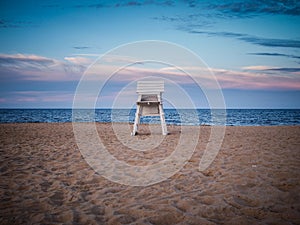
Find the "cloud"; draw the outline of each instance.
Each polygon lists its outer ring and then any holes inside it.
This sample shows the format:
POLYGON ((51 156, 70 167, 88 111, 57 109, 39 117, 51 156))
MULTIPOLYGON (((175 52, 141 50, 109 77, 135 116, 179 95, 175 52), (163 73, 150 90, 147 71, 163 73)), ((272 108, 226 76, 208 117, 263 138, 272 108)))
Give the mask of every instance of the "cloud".
POLYGON ((140 6, 155 5, 162 6, 174 6, 174 1, 169 0, 163 1, 159 1, 149 0, 147 1, 120 1, 113 6, 118 7, 123 7, 140 6))
POLYGON ((262 71, 274 71, 279 72, 296 73, 300 73, 300 66, 299 68, 295 67, 297 68, 292 67, 288 68, 289 67, 279 67, 263 66, 250 66, 246 67, 241 68, 245 70, 262 71))
POLYGON ((0 54, 0 68, 1 74, 0 78, 2 81, 23 80, 42 80, 46 81, 63 80, 78 80, 83 72, 86 69, 86 65, 78 64, 79 60, 84 61, 83 58, 78 59, 74 58, 70 58, 68 62, 61 61, 54 59, 36 55, 16 54, 0 54))
POLYGON ((242 67, 243 70, 253 70, 257 71, 264 70, 268 70, 278 68, 280 67, 275 67, 267 66, 259 65, 257 66, 252 66, 242 67))
POLYGON ((295 73, 299 73, 300 76, 300 67, 298 68, 287 68, 283 67, 281 68, 273 68, 268 70, 272 71, 285 72, 295 73))
MULTIPOLYGON (((92 79, 87 78, 87 84, 89 88, 96 88, 101 82, 105 82, 104 89, 100 91, 103 98, 99 101, 103 101, 111 102, 123 87, 134 84, 133 82, 139 79, 151 76, 152 77, 163 78, 178 84, 183 88, 195 87, 195 82, 186 74, 193 74, 197 79, 201 80, 201 88, 212 89, 216 87, 214 84, 216 78, 223 90, 277 90, 293 90, 300 91, 300 68, 287 68, 257 65, 251 65, 240 70, 232 70, 216 68, 196 67, 191 67, 187 66, 180 69, 166 65, 157 66, 150 63, 136 64, 127 64, 130 66, 120 69, 117 62, 134 62, 135 60, 131 58, 118 56, 113 56, 106 59, 109 62, 101 61, 105 66, 98 67, 94 66, 84 73, 92 79), (108 81, 103 75, 115 70, 108 81)), ((25 55, 21 54, 11 55, 5 55, 1 54, 0 61, 0 81, 1 85, 0 98, 1 107, 35 107, 55 105, 61 107, 70 107, 73 99, 77 83, 81 77, 82 73, 69 73, 64 70, 67 65, 73 69, 79 66, 85 68, 84 64, 88 63, 88 59, 81 57, 65 57, 66 62, 35 55, 25 55), (11 66, 18 64, 18 69, 8 70, 11 66), (29 63, 32 67, 37 67, 36 71, 26 65, 29 63)), ((82 101, 86 102, 95 101, 95 96, 88 94, 83 96, 82 101)))
POLYGON ((226 15, 232 15, 241 17, 245 15, 253 15, 253 16, 261 14, 272 14, 287 15, 291 15, 295 16, 300 15, 300 5, 299 1, 295 0, 280 1, 276 0, 260 1, 262 0, 242 0, 238 1, 229 1, 231 2, 222 1, 212 2, 208 8, 213 9, 226 15))
POLYGON ((75 46, 72 48, 79 50, 89 49, 91 47, 85 46, 75 46))
POLYGON ((55 63, 55 60, 40 56, 34 55, 15 54, 14 55, 4 54, 0 54, 0 65, 7 64, 11 64, 28 63, 32 63, 38 65, 47 65, 55 63))
POLYGON ((59 61, 52 59, 40 56, 35 55, 13 54, 14 55, 4 54, 0 54, 0 67, 2 74, 5 72, 9 72, 17 74, 18 74, 19 71, 21 75, 27 72, 29 73, 27 77, 31 76, 33 77, 35 72, 36 73, 43 71, 47 71, 52 69, 60 65, 61 64, 59 61))
POLYGON ((108 5, 101 3, 96 3, 98 4, 94 4, 82 5, 77 5, 74 7, 78 8, 82 8, 86 7, 93 8, 103 8, 110 7, 108 5))
MULTIPOLYGON (((299 2, 294 0, 282 1, 271 0, 267 1, 251 0, 225 1, 213 0, 209 1, 184 0, 180 2, 184 4, 188 7, 197 9, 200 8, 203 10, 207 11, 209 10, 218 14, 222 13, 225 16, 242 16, 246 14, 252 15, 263 14, 275 14, 298 15, 300 14, 299 2)), ((171 0, 143 0, 145 1, 137 0, 130 0, 128 1, 103 1, 96 3, 76 4, 71 7, 78 8, 94 8, 99 9, 103 8, 120 7, 137 7, 150 5, 165 6, 173 6, 176 4, 180 4, 179 2, 171 0)), ((46 4, 42 7, 53 8, 64 8, 67 6, 63 4, 53 3, 55 4, 46 4)))
POLYGON ((0 19, 0 28, 17 28, 30 27, 34 27, 33 23, 31 21, 27 21, 23 20, 24 21, 16 20, 12 20, 0 19))
MULTIPOLYGON (((178 4, 184 3, 179 7, 185 7, 186 14, 182 13, 179 15, 173 16, 169 16, 168 14, 160 16, 152 17, 152 19, 168 22, 175 23, 176 29, 189 32, 193 29, 201 27, 206 27, 211 26, 216 23, 220 20, 226 20, 250 18, 259 16, 270 15, 279 15, 300 16, 300 1, 294 0, 281 1, 275 0, 262 1, 258 0, 245 0, 223 1, 216 0, 208 1, 199 1, 185 0, 180 3, 176 2, 178 4)), ((258 42, 258 40, 254 39, 251 40, 252 37, 244 37, 249 42, 258 42)), ((264 45, 268 44, 265 41, 263 44, 264 45)), ((279 43, 280 45, 283 43, 279 43)))
POLYGON ((276 0, 269 0, 265 1, 257 0, 245 0, 223 1, 215 0, 207 1, 203 1, 185 0, 183 1, 189 8, 201 9, 205 13, 214 17, 231 18, 244 18, 251 17, 263 14, 293 15, 294 16, 300 15, 300 5, 299 1, 295 0, 280 1, 276 0))
MULTIPOLYGON (((164 6, 174 6, 174 2, 176 2, 171 0, 159 1, 152 0, 140 1, 136 1, 130 0, 132 1, 108 1, 99 3, 87 4, 77 4, 70 7, 79 8, 94 8, 96 9, 109 8, 130 7, 139 7, 151 5, 164 6)), ((47 7, 51 8, 55 7, 57 8, 61 8, 66 7, 61 5, 55 4, 51 4, 53 5, 46 5, 43 7, 47 7)))
POLYGON ((189 32, 193 29, 206 28, 211 27, 211 26, 216 23, 208 17, 210 16, 208 16, 203 13, 198 13, 194 14, 181 15, 169 16, 164 16, 166 15, 152 17, 151 19, 159 21, 166 22, 177 23, 176 25, 176 29, 181 31, 185 31, 189 32))
POLYGON ((16 28, 20 27, 20 26, 14 23, 6 21, 7 20, 1 19, 0 20, 0 28, 16 28))
POLYGON ((282 39, 258 37, 256 36, 246 34, 230 32, 222 32, 202 31, 196 29, 203 29, 212 26, 222 20, 227 20, 249 18, 257 16, 272 15, 279 15, 300 16, 300 1, 294 0, 281 1, 273 0, 266 1, 254 0, 217 1, 219 0, 205 1, 187 1, 183 1, 190 9, 179 15, 173 16, 169 16, 168 14, 160 16, 152 17, 152 19, 175 24, 175 29, 189 33, 231 38, 232 38, 249 43, 267 47, 277 47, 300 48, 300 39, 282 39))
POLYGON ((290 73, 294 71, 285 71, 288 73, 282 74, 280 68, 277 68, 265 66, 251 66, 242 68, 247 71, 222 70, 218 69, 213 69, 214 73, 217 77, 218 80, 223 88, 228 89, 258 90, 300 90, 300 77, 296 76, 292 73, 290 73))
POLYGON ((92 59, 84 57, 65 57, 64 59, 67 61, 72 63, 76 65, 82 65, 80 66, 89 65, 94 61, 92 59))
POLYGON ((262 52, 264 53, 248 53, 248 55, 253 55, 264 56, 268 56, 283 57, 292 58, 296 59, 300 59, 300 56, 290 55, 290 54, 274 53, 266 53, 262 52))
POLYGON ((262 46, 269 47, 276 47, 295 48, 300 48, 300 40, 286 39, 277 39, 258 37, 242 33, 226 32, 218 32, 204 31, 190 30, 187 32, 194 34, 222 37, 233 38, 249 43, 262 46))
POLYGON ((141 6, 144 4, 142 2, 134 1, 130 1, 128 2, 120 3, 116 3, 115 5, 116 7, 127 6, 141 6))
MULTIPOLYGON (((85 72, 89 76, 88 80, 91 81, 105 79, 103 75, 114 71, 115 73, 110 79, 113 85, 129 82, 148 76, 164 77, 177 83, 185 85, 193 83, 193 80, 182 71, 193 74, 201 80, 204 87, 209 88, 214 88, 214 79, 210 72, 214 73, 222 88, 227 89, 287 89, 300 90, 300 68, 277 67, 258 65, 253 65, 241 68, 243 70, 230 70, 214 68, 188 67, 182 67, 183 71, 177 69, 177 68, 164 65, 157 66, 150 63, 140 63, 135 59, 124 56, 111 56, 102 58, 102 63, 100 67, 96 64, 85 72), (119 65, 123 65, 127 63, 127 67, 120 69, 119 65)), ((78 81, 87 67, 93 61, 89 58, 76 56, 72 57, 64 57, 65 61, 61 61, 54 59, 41 56, 18 54, 12 55, 0 54, 0 68, 1 72, 0 79, 3 85, 8 82, 37 81, 78 81)))
POLYGON ((157 1, 151 0, 153 1, 129 1, 125 3, 124 2, 122 6, 141 6, 150 5, 167 6, 174 6, 174 1, 166 0, 168 1, 157 1))
MULTIPOLYGON (((300 77, 296 74, 295 76, 295 70, 289 69, 291 70, 285 69, 285 73, 282 73, 284 68, 261 66, 251 66, 242 68, 242 70, 231 70, 215 68, 189 67, 181 67, 182 71, 174 67, 165 66, 161 68, 154 68, 148 67, 147 63, 146 63, 139 67, 135 65, 124 68, 116 73, 111 77, 109 82, 113 84, 120 83, 128 83, 141 78, 149 76, 168 79, 181 85, 190 85, 195 82, 186 74, 193 74, 197 79, 201 80, 201 84, 203 88, 214 89, 216 87, 214 78, 211 73, 212 71, 223 90, 224 89, 258 90, 300 90, 300 77)), ((91 71, 91 79, 95 73, 95 79, 99 79, 100 68, 91 71)), ((106 71, 106 69, 102 67, 100 71, 106 71)))
MULTIPOLYGON (((294 75, 294 72, 298 72, 300 70, 294 68, 292 69, 262 66, 251 66, 242 69, 248 69, 248 71, 232 70, 213 68, 208 69, 204 68, 183 68, 183 70, 193 72, 196 76, 202 80, 204 85, 205 85, 209 88, 211 84, 211 80, 214 78, 210 74, 210 70, 215 75, 222 88, 227 89, 238 89, 261 90, 270 89, 268 90, 285 89, 300 90, 300 77, 294 75), (285 74, 281 74, 284 70, 285 74)), ((169 72, 169 76, 173 75, 174 77, 176 73, 170 74, 169 72)), ((171 79, 177 80, 175 77, 171 79)))
POLYGON ((197 1, 193 0, 185 0, 184 2, 188 4, 189 7, 193 8, 197 6, 197 1))
POLYGON ((254 44, 269 47, 279 47, 296 48, 300 48, 300 42, 299 40, 283 39, 278 39, 264 38, 247 35, 240 37, 237 39, 241 40, 254 44))
MULTIPOLYGON (((66 56, 63 60, 59 60, 42 56, 22 54, 0 54, 0 82, 28 81, 75 81, 79 80, 85 71, 95 60, 99 55, 91 54, 78 54, 70 56, 66 56)), ((104 67, 108 67, 107 71, 111 71, 109 68, 114 68, 114 70, 119 70, 119 65, 130 64, 142 65, 137 59, 125 56, 113 55, 103 55, 102 60, 105 64, 104 67)), ((99 79, 99 75, 104 74, 106 70, 102 71, 97 71, 95 76, 91 79, 99 79)), ((96 65, 93 69, 98 70, 96 65)))

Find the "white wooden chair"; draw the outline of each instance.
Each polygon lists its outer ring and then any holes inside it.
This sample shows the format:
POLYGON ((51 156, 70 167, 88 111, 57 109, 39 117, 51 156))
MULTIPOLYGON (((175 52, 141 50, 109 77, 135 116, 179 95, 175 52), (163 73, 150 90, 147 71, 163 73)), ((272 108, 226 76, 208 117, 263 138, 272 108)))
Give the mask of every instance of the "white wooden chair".
POLYGON ((140 120, 141 116, 160 116, 162 131, 163 136, 168 134, 165 119, 163 108, 162 99, 162 94, 164 91, 164 81, 138 81, 137 84, 138 101, 136 102, 137 106, 135 117, 135 118, 132 135, 136 135, 138 131, 138 125, 140 124, 140 120))

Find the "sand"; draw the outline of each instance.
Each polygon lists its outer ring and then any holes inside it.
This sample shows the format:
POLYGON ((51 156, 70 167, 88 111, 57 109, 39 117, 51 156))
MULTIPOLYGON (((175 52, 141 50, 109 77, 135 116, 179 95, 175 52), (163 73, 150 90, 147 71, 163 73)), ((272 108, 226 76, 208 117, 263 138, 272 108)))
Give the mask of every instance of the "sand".
MULTIPOLYGON (((207 144, 211 126, 202 126, 199 142, 191 159, 179 172, 164 181, 148 186, 131 186, 115 183, 103 177, 92 169, 83 158, 76 144, 71 123, 33 124, 0 124, 0 224, 164 224, 300 224, 300 126, 260 127, 226 127, 225 137, 219 153, 211 165, 203 172, 198 171, 200 159, 207 144)), ((99 135, 110 152, 120 160, 124 160, 134 165, 145 165, 159 161, 170 154, 178 142, 181 127, 169 126, 170 134, 161 141, 159 132, 151 135, 162 142, 152 150, 144 151, 132 151, 120 142, 113 132, 110 124, 97 124, 99 135)), ((151 127, 143 125, 139 136, 133 137, 128 136, 128 142, 143 141, 150 136, 151 127)))

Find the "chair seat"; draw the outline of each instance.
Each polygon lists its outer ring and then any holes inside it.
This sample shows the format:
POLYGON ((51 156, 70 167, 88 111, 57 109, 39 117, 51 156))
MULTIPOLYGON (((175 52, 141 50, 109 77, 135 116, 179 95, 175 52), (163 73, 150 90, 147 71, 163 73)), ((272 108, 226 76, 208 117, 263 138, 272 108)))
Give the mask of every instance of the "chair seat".
POLYGON ((135 103, 140 104, 149 104, 147 105, 152 104, 159 104, 162 102, 156 101, 138 101, 135 103))
POLYGON ((141 103, 143 101, 152 101, 153 102, 158 101, 158 99, 157 95, 142 95, 141 99, 141 103))

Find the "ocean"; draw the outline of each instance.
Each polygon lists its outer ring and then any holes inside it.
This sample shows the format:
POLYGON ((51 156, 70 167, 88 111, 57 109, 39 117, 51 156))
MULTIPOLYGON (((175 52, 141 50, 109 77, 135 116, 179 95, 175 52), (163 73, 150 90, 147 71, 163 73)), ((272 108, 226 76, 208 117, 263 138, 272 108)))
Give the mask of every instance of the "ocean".
MULTIPOLYGON (((226 109, 226 118, 223 110, 215 110, 213 116, 210 109, 196 109, 198 110, 186 109, 177 110, 175 109, 164 109, 165 113, 166 123, 170 125, 216 125, 239 126, 263 126, 300 125, 300 109, 226 109)), ((72 117, 72 109, 0 109, 0 123, 60 123, 76 121, 77 122, 90 122, 94 121, 99 122, 117 122, 134 123, 135 109, 105 109, 87 110, 83 109, 77 111, 75 118, 72 117)), ((160 123, 159 117, 142 117, 141 123, 160 123)))

